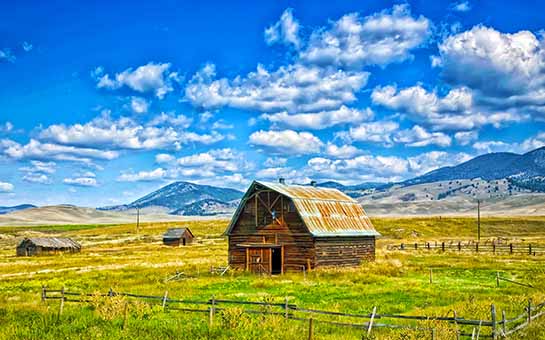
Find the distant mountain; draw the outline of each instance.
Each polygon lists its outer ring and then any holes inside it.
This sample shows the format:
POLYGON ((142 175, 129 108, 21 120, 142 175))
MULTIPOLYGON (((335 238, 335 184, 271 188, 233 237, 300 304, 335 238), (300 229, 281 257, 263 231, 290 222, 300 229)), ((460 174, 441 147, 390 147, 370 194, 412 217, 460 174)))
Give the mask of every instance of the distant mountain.
POLYGON ((37 207, 31 204, 22 204, 20 205, 7 207, 3 206, 0 206, 0 215, 9 213, 21 210, 23 210, 31 208, 35 208, 37 207))
POLYGON ((543 147, 524 154, 506 153, 492 153, 479 156, 456 166, 444 167, 430 172, 422 176, 411 179, 401 183, 399 183, 405 186, 418 184, 461 179, 469 179, 480 178, 484 180, 510 179, 518 184, 543 184, 543 178, 545 175, 545 147, 543 147))
POLYGON ((235 210, 238 205, 239 200, 229 202, 225 202, 218 200, 209 198, 188 204, 181 208, 171 212, 171 214, 175 215, 194 216, 204 216, 224 214, 232 214, 235 210))
POLYGON ((139 208, 141 209, 151 207, 162 207, 167 209, 170 214, 182 214, 187 215, 186 211, 195 211, 199 210, 196 205, 191 206, 191 204, 208 200, 214 200, 218 204, 228 205, 232 201, 240 199, 244 193, 234 189, 203 185, 179 181, 181 182, 175 182, 159 189, 129 204, 123 205, 98 208, 100 210, 110 210, 121 211, 139 208))

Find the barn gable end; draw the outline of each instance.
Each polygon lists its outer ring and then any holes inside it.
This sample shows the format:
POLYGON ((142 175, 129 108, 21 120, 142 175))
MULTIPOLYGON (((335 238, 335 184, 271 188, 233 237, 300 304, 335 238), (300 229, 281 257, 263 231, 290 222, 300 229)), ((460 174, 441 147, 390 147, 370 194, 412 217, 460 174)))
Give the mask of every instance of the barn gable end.
POLYGON ((362 259, 374 260, 375 237, 378 235, 361 206, 352 199, 336 189, 317 188, 312 186, 288 185, 281 183, 254 181, 242 199, 226 231, 229 238, 229 264, 233 267, 256 272, 267 272, 271 273, 314 268, 318 266, 338 265, 345 266, 358 265, 362 259))

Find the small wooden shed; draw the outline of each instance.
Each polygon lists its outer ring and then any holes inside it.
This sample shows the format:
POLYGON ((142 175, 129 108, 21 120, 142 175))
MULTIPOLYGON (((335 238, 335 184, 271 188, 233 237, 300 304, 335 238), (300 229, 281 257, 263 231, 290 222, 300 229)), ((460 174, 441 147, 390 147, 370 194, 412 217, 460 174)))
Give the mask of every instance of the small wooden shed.
POLYGON ((364 260, 374 261, 375 255, 375 238, 380 235, 374 228, 363 208, 358 202, 336 189, 299 185, 287 185, 282 179, 279 183, 256 181, 252 183, 242 199, 225 233, 229 239, 228 260, 231 267, 259 273, 282 273, 288 270, 309 270, 317 267, 336 266, 357 266, 364 260))
POLYGON ((81 245, 70 238, 56 237, 38 237, 34 238, 24 238, 17 247, 16 252, 17 256, 30 256, 52 254, 63 252, 70 253, 77 253, 81 251, 81 245))
POLYGON ((163 236, 163 241, 164 245, 173 246, 178 246, 183 245, 183 246, 193 243, 194 236, 189 228, 169 228, 163 236))

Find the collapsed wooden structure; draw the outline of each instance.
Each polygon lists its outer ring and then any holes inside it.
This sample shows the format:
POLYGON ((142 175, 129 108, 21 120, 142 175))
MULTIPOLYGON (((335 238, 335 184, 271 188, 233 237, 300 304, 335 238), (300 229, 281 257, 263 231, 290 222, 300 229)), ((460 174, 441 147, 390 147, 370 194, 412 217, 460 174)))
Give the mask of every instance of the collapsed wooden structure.
POLYGON ((163 244, 170 246, 178 246, 183 245, 183 246, 193 243, 194 236, 189 228, 169 228, 163 236, 163 244))
POLYGON ((60 253, 64 252, 69 253, 76 253, 81 251, 81 245, 70 238, 60 237, 37 237, 35 238, 26 238, 22 240, 16 249, 17 256, 30 256, 52 254, 60 253))
POLYGON ((281 179, 279 183, 256 181, 252 183, 242 199, 225 233, 229 238, 229 265, 233 268, 244 269, 251 272, 276 274, 291 270, 309 270, 317 267, 330 266, 357 266, 364 260, 374 261, 375 253, 375 237, 379 236, 361 205, 345 194, 336 189, 297 185, 288 185, 281 179))

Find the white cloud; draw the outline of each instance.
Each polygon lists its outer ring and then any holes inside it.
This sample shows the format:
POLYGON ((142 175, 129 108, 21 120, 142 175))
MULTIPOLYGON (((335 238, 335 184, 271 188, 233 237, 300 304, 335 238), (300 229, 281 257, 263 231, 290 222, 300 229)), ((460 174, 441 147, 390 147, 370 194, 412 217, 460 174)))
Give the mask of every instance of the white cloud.
POLYGON ((469 160, 473 157, 471 155, 464 153, 450 153, 442 151, 433 151, 425 153, 412 157, 408 157, 407 160, 411 173, 415 175, 421 175, 430 171, 446 166, 452 166, 469 160))
POLYGON ((158 168, 151 171, 140 171, 136 173, 132 172, 123 172, 120 176, 116 179, 121 182, 125 182, 148 181, 154 181, 163 179, 167 175, 167 171, 162 168, 158 168))
POLYGON ((249 140, 249 144, 259 147, 263 147, 274 153, 283 154, 305 154, 318 153, 323 145, 319 138, 308 132, 297 132, 292 130, 272 131, 273 130, 267 131, 260 130, 255 132, 250 135, 249 140))
POLYGON ((420 85, 410 87, 399 90, 394 86, 390 86, 378 87, 373 90, 371 97, 374 104, 384 106, 390 109, 400 111, 407 114, 410 119, 430 125, 435 129, 471 129, 489 124, 498 127, 508 122, 517 122, 526 118, 515 112, 488 111, 482 110, 475 106, 472 90, 463 87, 451 89, 444 97, 439 97, 436 92, 429 92, 420 85))
POLYGON ((431 145, 436 145, 441 147, 445 147, 450 146, 452 141, 451 137, 441 132, 429 132, 420 126, 416 125, 409 129, 400 131, 395 134, 393 138, 394 142, 398 143, 402 143, 408 146, 413 147, 421 147, 431 145))
POLYGON ((0 192, 12 192, 14 189, 14 185, 10 183, 6 182, 4 182, 0 181, 0 192))
POLYGON ((12 131, 14 127, 14 126, 11 122, 7 121, 5 123, 1 124, 0 125, 0 133, 8 133, 12 131))
POLYGON ((68 126, 62 124, 50 126, 40 132, 39 138, 59 144, 82 147, 88 147, 100 149, 128 149, 137 150, 142 149, 146 150, 163 149, 180 149, 182 145, 194 142, 206 144, 211 144, 224 139, 224 136, 214 131, 209 134, 198 134, 194 132, 182 130, 192 121, 183 115, 176 116, 162 113, 150 121, 146 127, 129 118, 124 117, 114 120, 106 113, 85 124, 76 124, 68 126), (179 126, 179 128, 172 127, 179 126))
POLYGON ((169 72, 171 65, 170 63, 155 63, 151 62, 145 65, 140 66, 134 70, 129 68, 120 73, 118 73, 111 77, 109 74, 103 74, 103 68, 98 66, 93 73, 97 79, 97 87, 113 90, 118 89, 125 86, 137 92, 144 93, 152 92, 160 99, 173 90, 173 81, 176 81, 178 76, 176 72, 169 72))
POLYGON ((323 111, 315 113, 308 113, 290 114, 286 111, 272 114, 262 114, 260 118, 268 120, 273 123, 279 124, 293 128, 319 129, 323 129, 342 124, 354 124, 371 119, 374 115, 373 111, 369 108, 364 109, 362 110, 353 108, 349 108, 343 105, 338 109, 330 111, 323 111))
POLYGON ((25 52, 28 52, 32 50, 33 49, 33 45, 30 43, 26 41, 25 40, 22 44, 22 47, 25 52))
POLYGON ((279 157, 268 157, 264 163, 265 166, 268 167, 272 168, 275 167, 281 167, 287 164, 288 159, 287 158, 279 157))
POLYGON ((6 48, 2 49, 0 49, 0 61, 4 61, 2 60, 12 63, 14 63, 16 59, 15 55, 12 53, 10 49, 6 48))
POLYGON ((219 120, 213 123, 211 128, 219 130, 220 129, 232 129, 234 128, 234 124, 229 124, 222 120, 219 120))
POLYGON ((530 31, 521 31, 514 33, 502 33, 494 29, 481 26, 474 26, 471 30, 447 37, 438 47, 440 54, 440 62, 436 64, 442 68, 442 76, 446 82, 454 86, 465 86, 475 91, 476 95, 475 99, 479 104, 505 111, 510 110, 517 112, 525 111, 542 117, 545 110, 545 39, 543 35, 538 38, 530 31))
POLYGON ((159 154, 155 156, 155 159, 156 163, 169 163, 175 160, 175 157, 169 154, 159 154))
POLYGON ((50 177, 45 174, 41 173, 26 173, 26 174, 22 176, 22 180, 27 181, 25 182, 44 184, 51 184, 52 182, 50 178, 50 177))
POLYGON ((299 113, 337 109, 342 105, 356 100, 355 94, 366 84, 369 74, 365 72, 349 72, 302 65, 298 64, 283 66, 274 71, 270 72, 260 65, 255 72, 251 72, 244 77, 239 76, 232 80, 224 78, 216 79, 215 65, 208 64, 193 76, 185 90, 185 98, 195 106, 208 109, 227 107, 264 112, 275 112, 286 111, 290 113, 299 113))
POLYGON ((8 139, 0 140, 0 152, 6 156, 13 159, 27 159, 46 160, 73 161, 90 163, 92 159, 109 160, 115 159, 119 156, 118 152, 109 150, 101 150, 90 148, 84 148, 47 143, 43 143, 32 138, 27 144, 23 145, 8 139))
POLYGON ((541 132, 537 134, 528 138, 521 142, 514 142, 510 143, 502 141, 479 141, 473 144, 473 148, 480 154, 495 152, 506 152, 525 153, 536 149, 545 146, 545 132, 541 132))
POLYGON ((20 171, 27 172, 39 172, 43 173, 52 174, 56 172, 56 163, 54 162, 45 162, 33 160, 30 161, 31 166, 26 166, 19 168, 20 171))
POLYGON ((377 65, 384 66, 390 63, 403 61, 411 57, 410 51, 424 44, 430 35, 431 22, 423 16, 416 18, 411 15, 409 4, 394 5, 391 10, 387 10, 362 18, 356 13, 346 14, 327 29, 318 29, 312 33, 306 49, 301 52, 301 59, 308 63, 320 65, 332 65, 353 68, 369 65, 377 65))
POLYGON ((458 144, 462 145, 463 146, 467 145, 472 142, 478 139, 479 135, 478 131, 461 131, 455 133, 454 137, 458 144))
POLYGON ((293 16, 293 10, 290 8, 284 11, 281 16, 278 22, 271 26, 266 29, 264 33, 264 37, 267 44, 271 45, 276 43, 280 43, 288 45, 292 44, 295 48, 299 48, 301 43, 298 35, 299 31, 299 23, 293 16))
POLYGON ((70 185, 84 187, 94 187, 98 185, 96 178, 92 177, 77 177, 73 178, 64 178, 63 183, 70 185))
POLYGON ((346 132, 341 132, 337 133, 337 136, 348 142, 354 141, 365 142, 381 143, 387 146, 393 145, 392 137, 391 134, 399 129, 399 124, 392 121, 377 121, 362 124, 356 127, 352 127, 346 132))
POLYGON ((464 2, 463 0, 454 3, 450 6, 451 10, 458 12, 467 12, 471 10, 471 6, 469 2, 470 1, 465 0, 464 2))
POLYGON ((137 97, 133 96, 130 103, 131 109, 134 113, 142 114, 147 112, 149 108, 149 102, 144 99, 145 98, 137 97))
POLYGON ((325 150, 325 154, 332 157, 341 159, 350 158, 362 153, 362 150, 359 149, 354 146, 350 145, 343 145, 339 146, 329 142, 326 146, 325 150))

